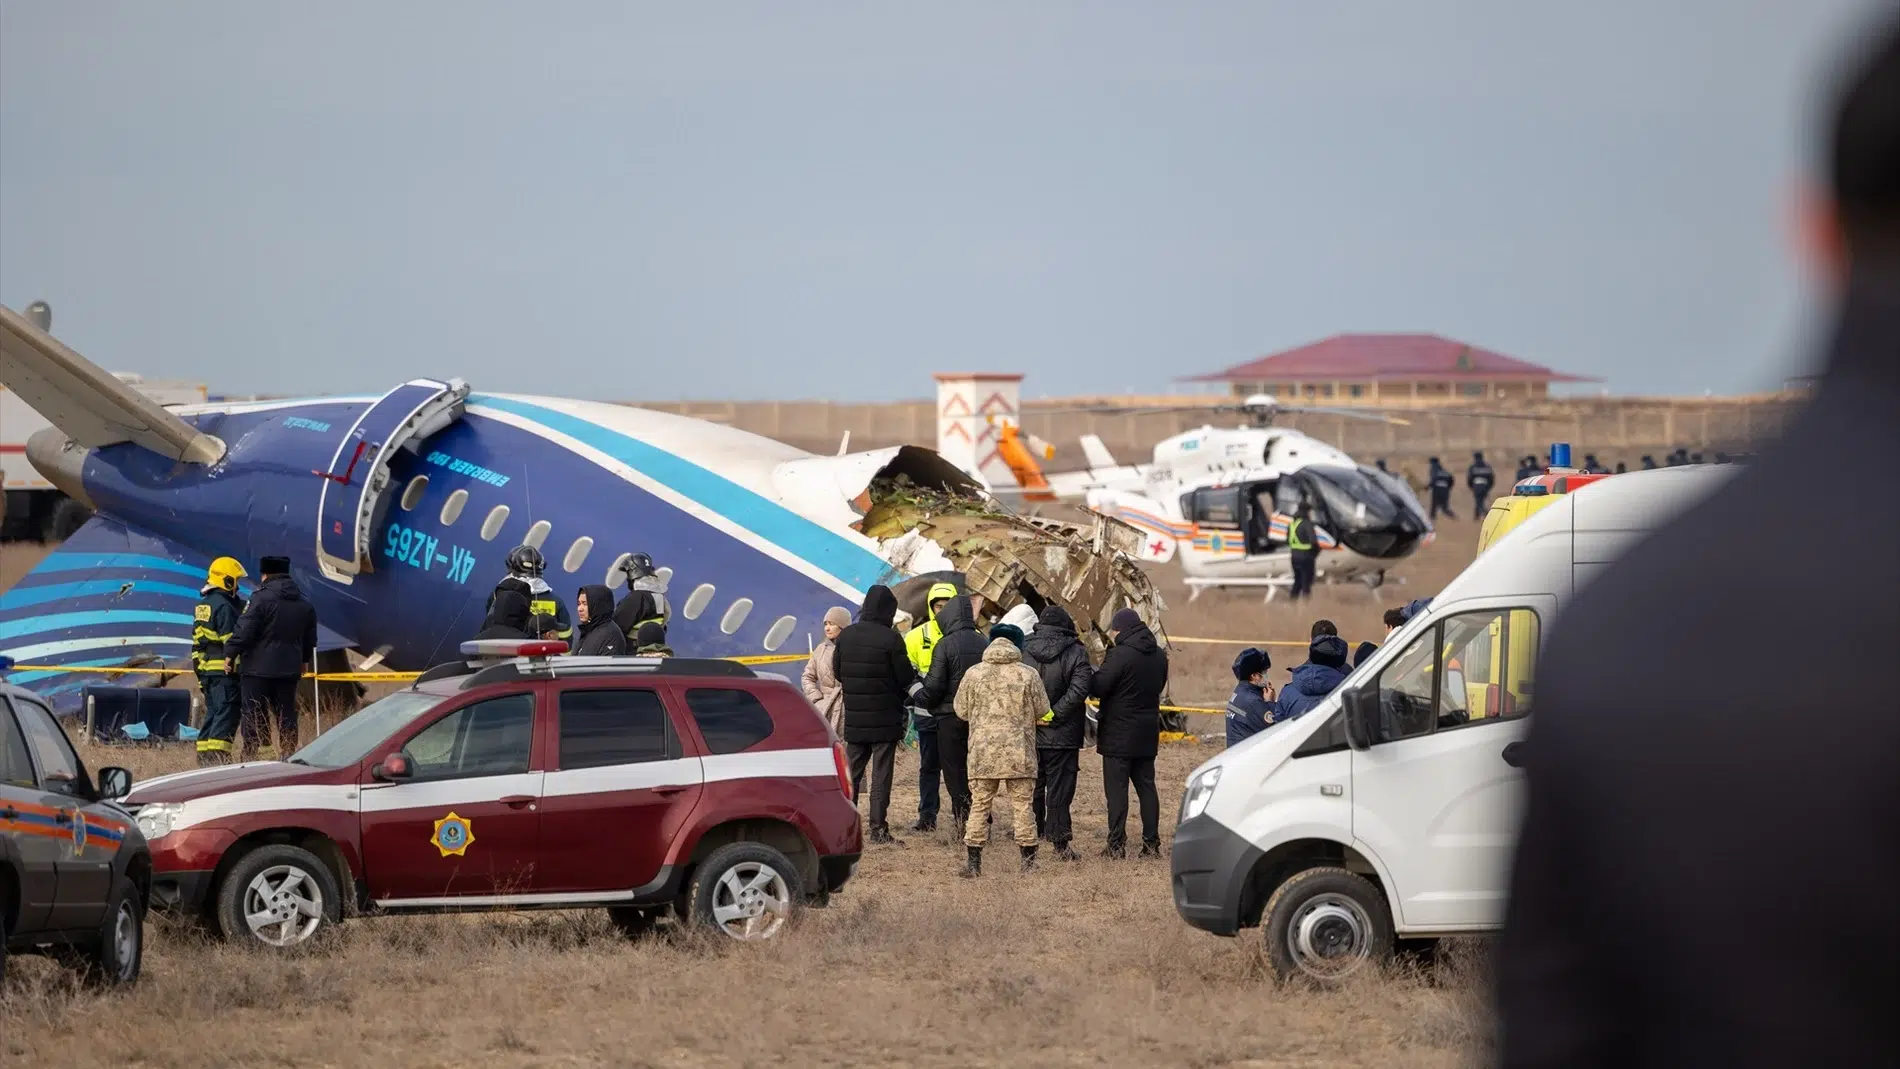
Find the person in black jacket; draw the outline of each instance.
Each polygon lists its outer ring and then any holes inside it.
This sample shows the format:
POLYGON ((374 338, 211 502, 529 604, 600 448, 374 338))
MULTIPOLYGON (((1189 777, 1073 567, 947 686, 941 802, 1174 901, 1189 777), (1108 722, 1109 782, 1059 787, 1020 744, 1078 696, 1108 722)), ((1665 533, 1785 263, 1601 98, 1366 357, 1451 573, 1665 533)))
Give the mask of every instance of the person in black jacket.
POLYGON ((1473 461, 1467 470, 1467 484, 1474 497, 1474 517, 1482 520, 1487 510, 1490 496, 1495 482, 1495 472, 1485 459, 1483 453, 1480 451, 1473 454, 1473 461))
MULTIPOLYGON (((573 653, 591 656, 614 656, 628 654, 627 638, 614 617, 614 598, 611 589, 603 584, 592 584, 580 588, 576 600, 576 613, 578 626, 573 653)), ((497 592, 497 600, 503 595, 497 592)))
POLYGON ((1540 658, 1526 745, 1527 801, 1495 976, 1505 1069, 1899 1065, 1900 888, 1900 728, 1886 654, 1900 645, 1900 504, 1881 491, 1900 446, 1900 82, 1900 21, 1889 15, 1848 87, 1832 127, 1832 213, 1812 219, 1814 242, 1833 288, 1831 351, 1814 397, 1773 446, 1678 518, 1641 541, 1575 595, 1540 658), (1841 643, 1826 672, 1802 673, 1799 687, 1765 685, 1764 670, 1738 670, 1737 658, 1755 650, 1813 649, 1818 624, 1841 643), (1851 576, 1828 578, 1807 567, 1761 567, 1762 562, 1811 562, 1816 547, 1812 526, 1789 513, 1789 487, 1809 501, 1853 502, 1852 519, 1829 528, 1828 559, 1853 563, 1851 576), (1616 701, 1602 701, 1606 670, 1615 674, 1616 701), (1818 895, 1828 904, 1821 915, 1803 906, 1818 895))
POLYGON ((1097 751, 1101 754, 1109 829, 1104 857, 1125 858, 1129 783, 1133 782, 1139 801, 1143 838, 1141 857, 1160 857, 1158 797, 1154 778, 1160 726, 1160 700, 1168 679, 1168 659, 1149 628, 1132 608, 1119 609, 1110 620, 1111 648, 1091 680, 1090 694, 1099 700, 1097 751))
POLYGON ((525 639, 529 637, 527 627, 530 615, 530 602, 526 596, 514 590, 500 590, 495 593, 481 630, 473 637, 477 640, 525 639))
POLYGON ((265 737, 268 725, 275 725, 278 757, 287 757, 298 749, 297 690, 302 673, 313 663, 318 630, 316 613, 289 573, 289 559, 284 557, 262 557, 259 563, 260 586, 247 604, 226 647, 227 656, 237 661, 243 707, 240 730, 243 759, 270 748, 265 737))
POLYGON ((854 797, 861 793, 867 763, 872 771, 868 816, 871 843, 903 846, 888 830, 888 807, 896 750, 906 731, 910 704, 921 687, 902 636, 891 626, 897 609, 897 599, 889 587, 875 584, 867 592, 856 622, 843 629, 834 641, 835 673, 843 695, 843 738, 846 744, 854 797))
POLYGON ((1038 671, 1051 708, 1037 727, 1038 774, 1032 802, 1039 837, 1053 843, 1058 860, 1078 860, 1078 856, 1070 845, 1072 837, 1070 811, 1077 784, 1080 750, 1084 743, 1086 708, 1093 672, 1086 649, 1079 639, 1070 613, 1052 603, 1042 610, 1035 628, 1024 644, 1025 662, 1038 671))
POLYGON ((937 719, 939 752, 946 791, 950 797, 956 834, 961 837, 971 801, 967 770, 969 724, 954 714, 955 693, 968 669, 981 662, 989 641, 975 629, 973 611, 968 595, 960 593, 950 599, 936 617, 943 631, 933 648, 931 665, 921 693, 922 700, 937 719))
POLYGON ((1435 521, 1441 512, 1448 517, 1455 518, 1450 506, 1450 495, 1455 485, 1455 478, 1449 470, 1443 467, 1438 457, 1429 457, 1429 464, 1427 480, 1430 497, 1430 519, 1435 521))

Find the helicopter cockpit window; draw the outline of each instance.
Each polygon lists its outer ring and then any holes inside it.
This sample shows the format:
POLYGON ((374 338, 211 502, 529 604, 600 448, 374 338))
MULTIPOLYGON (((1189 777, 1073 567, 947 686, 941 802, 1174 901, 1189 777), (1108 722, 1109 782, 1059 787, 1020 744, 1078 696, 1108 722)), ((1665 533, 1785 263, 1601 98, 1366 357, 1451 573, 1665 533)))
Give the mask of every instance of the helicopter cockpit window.
POLYGON ((1190 522, 1227 527, 1239 527, 1241 523, 1241 488, 1237 487, 1197 489, 1184 498, 1184 510, 1190 522))

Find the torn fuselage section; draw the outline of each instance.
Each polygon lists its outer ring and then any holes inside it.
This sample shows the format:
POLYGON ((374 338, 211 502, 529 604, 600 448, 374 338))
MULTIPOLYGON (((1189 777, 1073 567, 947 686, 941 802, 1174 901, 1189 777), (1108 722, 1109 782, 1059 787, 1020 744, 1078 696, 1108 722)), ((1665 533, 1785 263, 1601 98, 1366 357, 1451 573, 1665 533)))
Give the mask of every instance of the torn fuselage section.
POLYGON ((1018 516, 980 498, 939 493, 896 480, 876 483, 860 530, 879 543, 880 550, 896 568, 914 577, 898 585, 899 607, 921 622, 928 611, 922 601, 931 582, 951 581, 980 601, 979 621, 995 621, 1020 604, 1039 612, 1050 603, 1060 606, 1075 620, 1078 634, 1097 663, 1106 650, 1108 623, 1118 609, 1133 608, 1166 645, 1161 615, 1165 607, 1158 591, 1131 555, 1142 539, 1135 528, 1103 515, 1078 523, 1018 516))

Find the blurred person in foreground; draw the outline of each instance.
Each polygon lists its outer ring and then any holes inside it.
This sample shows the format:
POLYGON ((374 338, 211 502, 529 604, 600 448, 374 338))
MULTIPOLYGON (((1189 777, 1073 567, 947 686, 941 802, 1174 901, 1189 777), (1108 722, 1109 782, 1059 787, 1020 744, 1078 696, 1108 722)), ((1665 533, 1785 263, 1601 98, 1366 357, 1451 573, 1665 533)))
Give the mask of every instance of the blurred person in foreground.
POLYGON ((1900 507, 1884 487, 1900 443, 1900 23, 1891 16, 1849 83, 1832 124, 1832 204, 1815 212, 1810 236, 1832 284, 1834 327, 1826 369, 1813 400, 1778 443, 1704 502, 1639 545, 1578 596, 1551 635, 1528 737, 1528 800, 1496 975, 1504 1066, 1874 1066, 1900 1062, 1900 771, 1900 720, 1884 654, 1900 645, 1900 507), (1761 523, 1761 516, 1787 516, 1789 486, 1807 499, 1847 503, 1849 520, 1830 530, 1829 557, 1854 564, 1836 578, 1781 564, 1814 560, 1812 533, 1800 522, 1761 523), (1828 671, 1804 674, 1793 692, 1736 666, 1750 651, 1815 649, 1832 648, 1828 671), (1615 677, 1616 701, 1603 701, 1606 672, 1615 677))
POLYGON ((1109 620, 1112 646, 1091 679, 1091 695, 1099 700, 1097 751, 1101 755, 1108 828, 1104 858, 1125 859, 1129 788, 1132 783, 1138 798, 1143 840, 1140 857, 1161 857, 1158 825, 1159 805, 1154 779, 1160 727, 1160 700, 1169 679, 1169 661, 1152 632, 1132 608, 1119 609, 1109 620))
POLYGON ((1079 776, 1079 755, 1085 740, 1086 705, 1094 670, 1069 612, 1052 603, 1043 609, 1024 646, 1025 662, 1038 672, 1048 702, 1036 729, 1037 776, 1032 803, 1038 836, 1054 844, 1056 858, 1063 861, 1080 860, 1072 845, 1071 809, 1079 776))
POLYGON ((897 610, 896 597, 888 586, 876 585, 868 589, 856 622, 842 629, 835 640, 834 668, 842 696, 843 730, 855 798, 860 795, 867 764, 871 771, 871 795, 867 809, 871 843, 902 846, 888 828, 888 807, 896 747, 904 734, 910 708, 920 684, 902 637, 890 626, 897 610))
POLYGON ((1023 633, 1014 625, 998 624, 990 629, 991 637, 979 663, 965 670, 953 697, 953 715, 968 726, 967 766, 972 802, 965 824, 966 863, 958 875, 971 879, 980 875, 992 804, 999 795, 1008 800, 1023 870, 1034 869, 1038 843, 1032 809, 1032 798, 1036 768, 1036 726, 1048 703, 1039 673, 1024 664, 1021 649, 1023 633))

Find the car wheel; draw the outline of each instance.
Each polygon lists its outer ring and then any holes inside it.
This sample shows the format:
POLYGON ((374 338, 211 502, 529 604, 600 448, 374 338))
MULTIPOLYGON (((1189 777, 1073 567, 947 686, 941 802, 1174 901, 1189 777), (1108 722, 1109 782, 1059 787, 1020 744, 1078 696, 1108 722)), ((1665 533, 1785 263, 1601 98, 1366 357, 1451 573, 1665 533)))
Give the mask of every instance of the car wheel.
POLYGON ((1301 978, 1324 983, 1336 983, 1372 965, 1383 964, 1392 954, 1394 935, 1389 908, 1382 892, 1367 879, 1341 868, 1323 867, 1300 871, 1275 890, 1266 907, 1264 924, 1269 962, 1276 976, 1286 980, 1301 978))
POLYGON ((340 923, 342 898, 331 870, 312 853, 290 845, 265 845, 250 851, 231 868, 216 892, 216 915, 219 932, 226 940, 257 943, 277 949, 305 943, 325 928, 340 923))
POLYGON ((137 890, 129 879, 119 876, 96 941, 80 955, 86 982, 91 986, 104 988, 128 985, 136 981, 141 973, 144 929, 144 910, 137 890))
POLYGON ((643 908, 627 906, 609 907, 607 912, 611 921, 618 930, 629 939, 638 939, 650 933, 658 922, 659 916, 657 911, 643 908))
POLYGON ((781 934, 792 922, 802 903, 802 888, 798 870, 781 852, 760 842, 740 842, 720 847, 695 870, 690 896, 693 924, 740 941, 764 941, 781 934))

